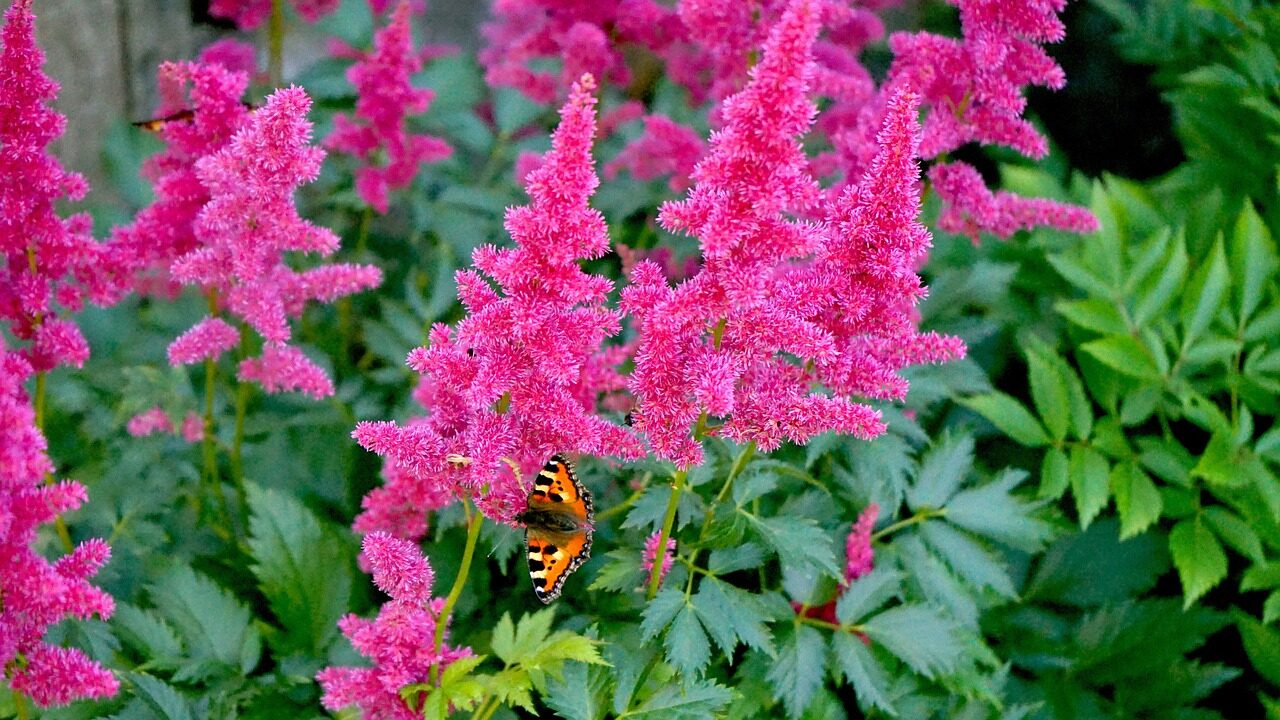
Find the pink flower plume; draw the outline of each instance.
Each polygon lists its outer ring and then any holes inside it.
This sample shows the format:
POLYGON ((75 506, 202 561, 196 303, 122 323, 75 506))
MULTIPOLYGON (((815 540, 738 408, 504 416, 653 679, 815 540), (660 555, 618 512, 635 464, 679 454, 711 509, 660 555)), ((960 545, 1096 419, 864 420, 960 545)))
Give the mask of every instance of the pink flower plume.
POLYGON ((348 72, 348 78, 358 91, 354 119, 342 113, 334 117, 334 131, 325 142, 328 147, 351 154, 368 163, 356 171, 356 187, 362 199, 379 212, 386 213, 389 207, 388 191, 409 186, 421 165, 448 157, 453 151, 443 140, 429 135, 407 133, 406 116, 425 112, 435 94, 431 90, 414 88, 410 76, 422 68, 421 56, 414 51, 410 22, 411 4, 406 0, 401 0, 395 9, 388 24, 375 34, 373 51, 361 57, 348 72), (375 155, 384 158, 383 162, 374 164, 375 155))
POLYGON ((872 532, 878 518, 879 508, 874 502, 866 507, 853 525, 846 539, 846 556, 845 583, 847 584, 869 573, 874 568, 874 558, 872 546, 872 532))
MULTIPOLYGON (((646 539, 642 555, 641 565, 647 579, 657 560, 661 531, 656 531, 646 539)), ((676 540, 668 537, 666 547, 663 551, 659 573, 659 582, 663 581, 674 563, 674 554, 676 550, 676 540)))

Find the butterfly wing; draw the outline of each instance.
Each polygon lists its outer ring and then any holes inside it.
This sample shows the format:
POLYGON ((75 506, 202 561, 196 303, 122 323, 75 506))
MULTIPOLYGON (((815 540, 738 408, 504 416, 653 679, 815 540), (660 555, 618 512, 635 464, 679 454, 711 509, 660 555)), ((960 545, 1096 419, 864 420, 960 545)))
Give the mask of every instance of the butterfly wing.
POLYGON ((555 522, 529 524, 526 530, 526 542, 530 575, 536 597, 545 604, 558 597, 568 576, 590 557, 593 508, 590 492, 578 480, 571 464, 560 455, 554 455, 535 478, 534 487, 527 500, 530 511, 538 511, 538 516, 555 518, 555 522))

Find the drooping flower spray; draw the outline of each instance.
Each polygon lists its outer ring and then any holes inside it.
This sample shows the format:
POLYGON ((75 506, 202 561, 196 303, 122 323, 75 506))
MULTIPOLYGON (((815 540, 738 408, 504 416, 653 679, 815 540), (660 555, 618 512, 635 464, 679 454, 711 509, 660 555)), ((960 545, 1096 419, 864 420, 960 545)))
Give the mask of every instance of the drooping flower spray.
POLYGON ((4 264, 0 275, 0 314, 13 337, 26 344, 18 350, 0 340, 0 664, 19 713, 26 715, 26 697, 41 706, 62 705, 78 698, 112 696, 119 687, 114 676, 79 650, 48 645, 43 639, 48 628, 66 618, 110 617, 115 605, 110 595, 90 584, 88 579, 110 558, 110 547, 101 540, 91 538, 74 547, 60 515, 81 505, 88 498, 84 486, 71 481, 56 482, 43 431, 45 373, 58 365, 82 366, 90 351, 77 326, 61 314, 78 309, 85 299, 109 299, 107 281, 95 272, 103 250, 89 235, 88 217, 61 218, 53 205, 62 198, 78 199, 88 189, 82 177, 64 170, 46 147, 64 131, 65 119, 46 104, 55 97, 59 86, 42 72, 44 56, 35 39, 35 21, 30 0, 16 0, 5 13, 0 54, 0 184, 0 250, 4 264), (34 549, 39 526, 54 521, 66 554, 52 563, 34 549), (34 375, 35 397, 25 388, 34 375))

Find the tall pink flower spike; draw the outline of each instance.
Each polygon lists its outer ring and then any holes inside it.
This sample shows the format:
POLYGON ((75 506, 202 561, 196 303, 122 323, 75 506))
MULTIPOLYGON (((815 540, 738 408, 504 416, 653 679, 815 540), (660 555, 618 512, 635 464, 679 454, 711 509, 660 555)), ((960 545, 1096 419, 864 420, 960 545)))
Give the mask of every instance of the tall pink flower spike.
MULTIPOLYGON (((250 30, 257 27, 271 15, 271 0, 209 0, 209 12, 216 17, 226 18, 236 23, 241 29, 250 30)), ((342 0, 290 0, 298 15, 308 22, 314 22, 337 9, 342 0)))
POLYGON ((423 163, 436 162, 451 155, 453 149, 441 139, 430 135, 408 133, 406 127, 407 116, 425 112, 434 96, 432 90, 415 88, 411 81, 411 75, 421 69, 422 59, 414 50, 410 24, 411 6, 409 0, 400 0, 388 24, 375 34, 373 51, 362 56, 346 75, 358 92, 354 119, 342 113, 335 116, 333 133, 324 141, 327 147, 356 156, 367 163, 356 172, 356 189, 362 199, 380 213, 387 213, 389 205, 388 192, 409 186, 423 163), (374 156, 384 157, 384 163, 374 163, 374 156))
POLYGON ((601 395, 621 389, 623 381, 614 368, 620 353, 602 343, 619 330, 619 315, 604 304, 613 284, 605 277, 583 273, 579 261, 599 257, 609 249, 609 238, 603 217, 587 203, 598 184, 591 152, 595 126, 594 80, 586 75, 573 88, 542 164, 525 178, 530 203, 507 211, 506 226, 515 243, 513 248, 480 247, 473 254, 475 269, 457 273, 459 296, 469 314, 453 329, 439 324, 431 330, 429 345, 409 353, 408 364, 424 376, 415 396, 427 410, 426 418, 403 425, 387 422, 362 422, 353 433, 361 445, 395 463, 383 489, 369 500, 357 526, 369 517, 395 518, 416 499, 444 496, 473 497, 487 517, 508 522, 523 505, 524 493, 503 458, 512 459, 527 472, 534 472, 554 451, 635 458, 644 452, 638 440, 625 428, 610 423, 595 412, 601 395), (465 465, 445 462, 450 454, 470 459, 465 465))
POLYGON ((291 337, 288 318, 299 315, 308 301, 327 302, 378 285, 382 275, 375 266, 347 264, 322 265, 303 271, 295 271, 285 263, 286 252, 311 252, 326 256, 338 249, 338 236, 301 218, 294 204, 294 188, 317 178, 324 151, 310 145, 311 124, 306 118, 311 102, 302 88, 292 87, 274 92, 224 146, 195 162, 195 177, 210 196, 194 220, 194 247, 172 263, 172 277, 182 283, 200 286, 210 298, 213 313, 172 343, 169 351, 171 363, 180 364, 216 356, 230 347, 237 338, 236 330, 219 316, 224 309, 260 334, 265 342, 261 356, 240 361, 239 379, 259 383, 266 392, 297 391, 319 399, 333 393, 332 382, 324 371, 297 348, 287 344, 291 337))
POLYGON ((436 653, 434 635, 445 600, 431 597, 434 574, 429 563, 414 543, 396 538, 385 532, 374 532, 366 536, 363 543, 363 555, 372 571, 375 584, 391 598, 380 607, 377 617, 371 620, 349 615, 339 621, 339 626, 357 651, 370 660, 372 667, 327 667, 316 675, 324 694, 320 700, 326 709, 336 712, 352 705, 359 708, 365 720, 412 720, 422 715, 410 710, 400 695, 400 689, 411 684, 428 682, 432 665, 443 669, 456 660, 473 655, 470 649, 444 646, 436 653))

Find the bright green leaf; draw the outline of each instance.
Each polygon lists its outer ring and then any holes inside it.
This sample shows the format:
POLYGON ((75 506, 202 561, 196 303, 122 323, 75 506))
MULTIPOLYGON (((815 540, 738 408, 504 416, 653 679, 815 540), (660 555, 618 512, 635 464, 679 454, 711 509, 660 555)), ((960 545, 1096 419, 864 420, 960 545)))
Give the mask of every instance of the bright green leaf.
POLYGON ((1039 447, 1049 443, 1049 439, 1040 423, 1023 405, 1013 398, 1003 393, 996 392, 989 394, 960 399, 959 403, 974 411, 993 424, 1001 431, 1022 445, 1030 447, 1039 447))
POLYGON ((1265 562, 1265 557, 1261 538, 1245 519, 1221 506, 1215 506, 1204 509, 1204 519, 1217 536, 1229 546, 1254 562, 1265 562))
POLYGON ((1274 685, 1280 685, 1280 631, 1266 626, 1243 612, 1237 612, 1236 617, 1236 625, 1239 632, 1246 652, 1254 669, 1261 675, 1274 685))
POLYGON ((1172 530, 1169 537, 1169 549, 1181 580, 1184 592, 1184 607, 1189 607, 1198 599, 1224 579, 1227 573, 1227 558, 1218 540, 1200 519, 1180 521, 1172 530))
POLYGON ((908 504, 914 509, 941 508, 956 492, 972 469, 974 445, 972 437, 965 435, 955 436, 945 435, 923 455, 915 481, 907 491, 908 504))
POLYGON ((1127 539, 1143 532, 1160 517, 1163 507, 1162 499, 1155 485, 1144 471, 1134 463, 1124 462, 1116 465, 1112 470, 1110 480, 1111 490, 1115 494, 1117 508, 1121 520, 1120 539, 1127 539))
POLYGON ((1081 350, 1110 368, 1122 374, 1143 380, 1158 380, 1161 375, 1148 349, 1142 343, 1128 335, 1112 335, 1080 345, 1081 350))
POLYGON ((1066 453, 1055 447, 1046 452, 1042 461, 1040 486, 1037 495, 1041 499, 1056 499, 1062 496, 1069 486, 1069 464, 1066 453))
POLYGON ((1109 478, 1110 468, 1105 457, 1092 448, 1081 446, 1076 446, 1071 449, 1068 472, 1081 528, 1086 528, 1106 505, 1109 498, 1109 478))
POLYGON ((1208 257, 1202 263, 1183 294, 1181 314, 1185 344, 1189 344, 1209 327, 1226 298, 1231 280, 1221 237, 1215 241, 1208 257))
POLYGON ((1040 417, 1053 440, 1060 442, 1066 438, 1070 419, 1070 404, 1065 378, 1060 372, 1058 366, 1047 359, 1044 354, 1033 350, 1027 354, 1030 387, 1033 400, 1040 417))

